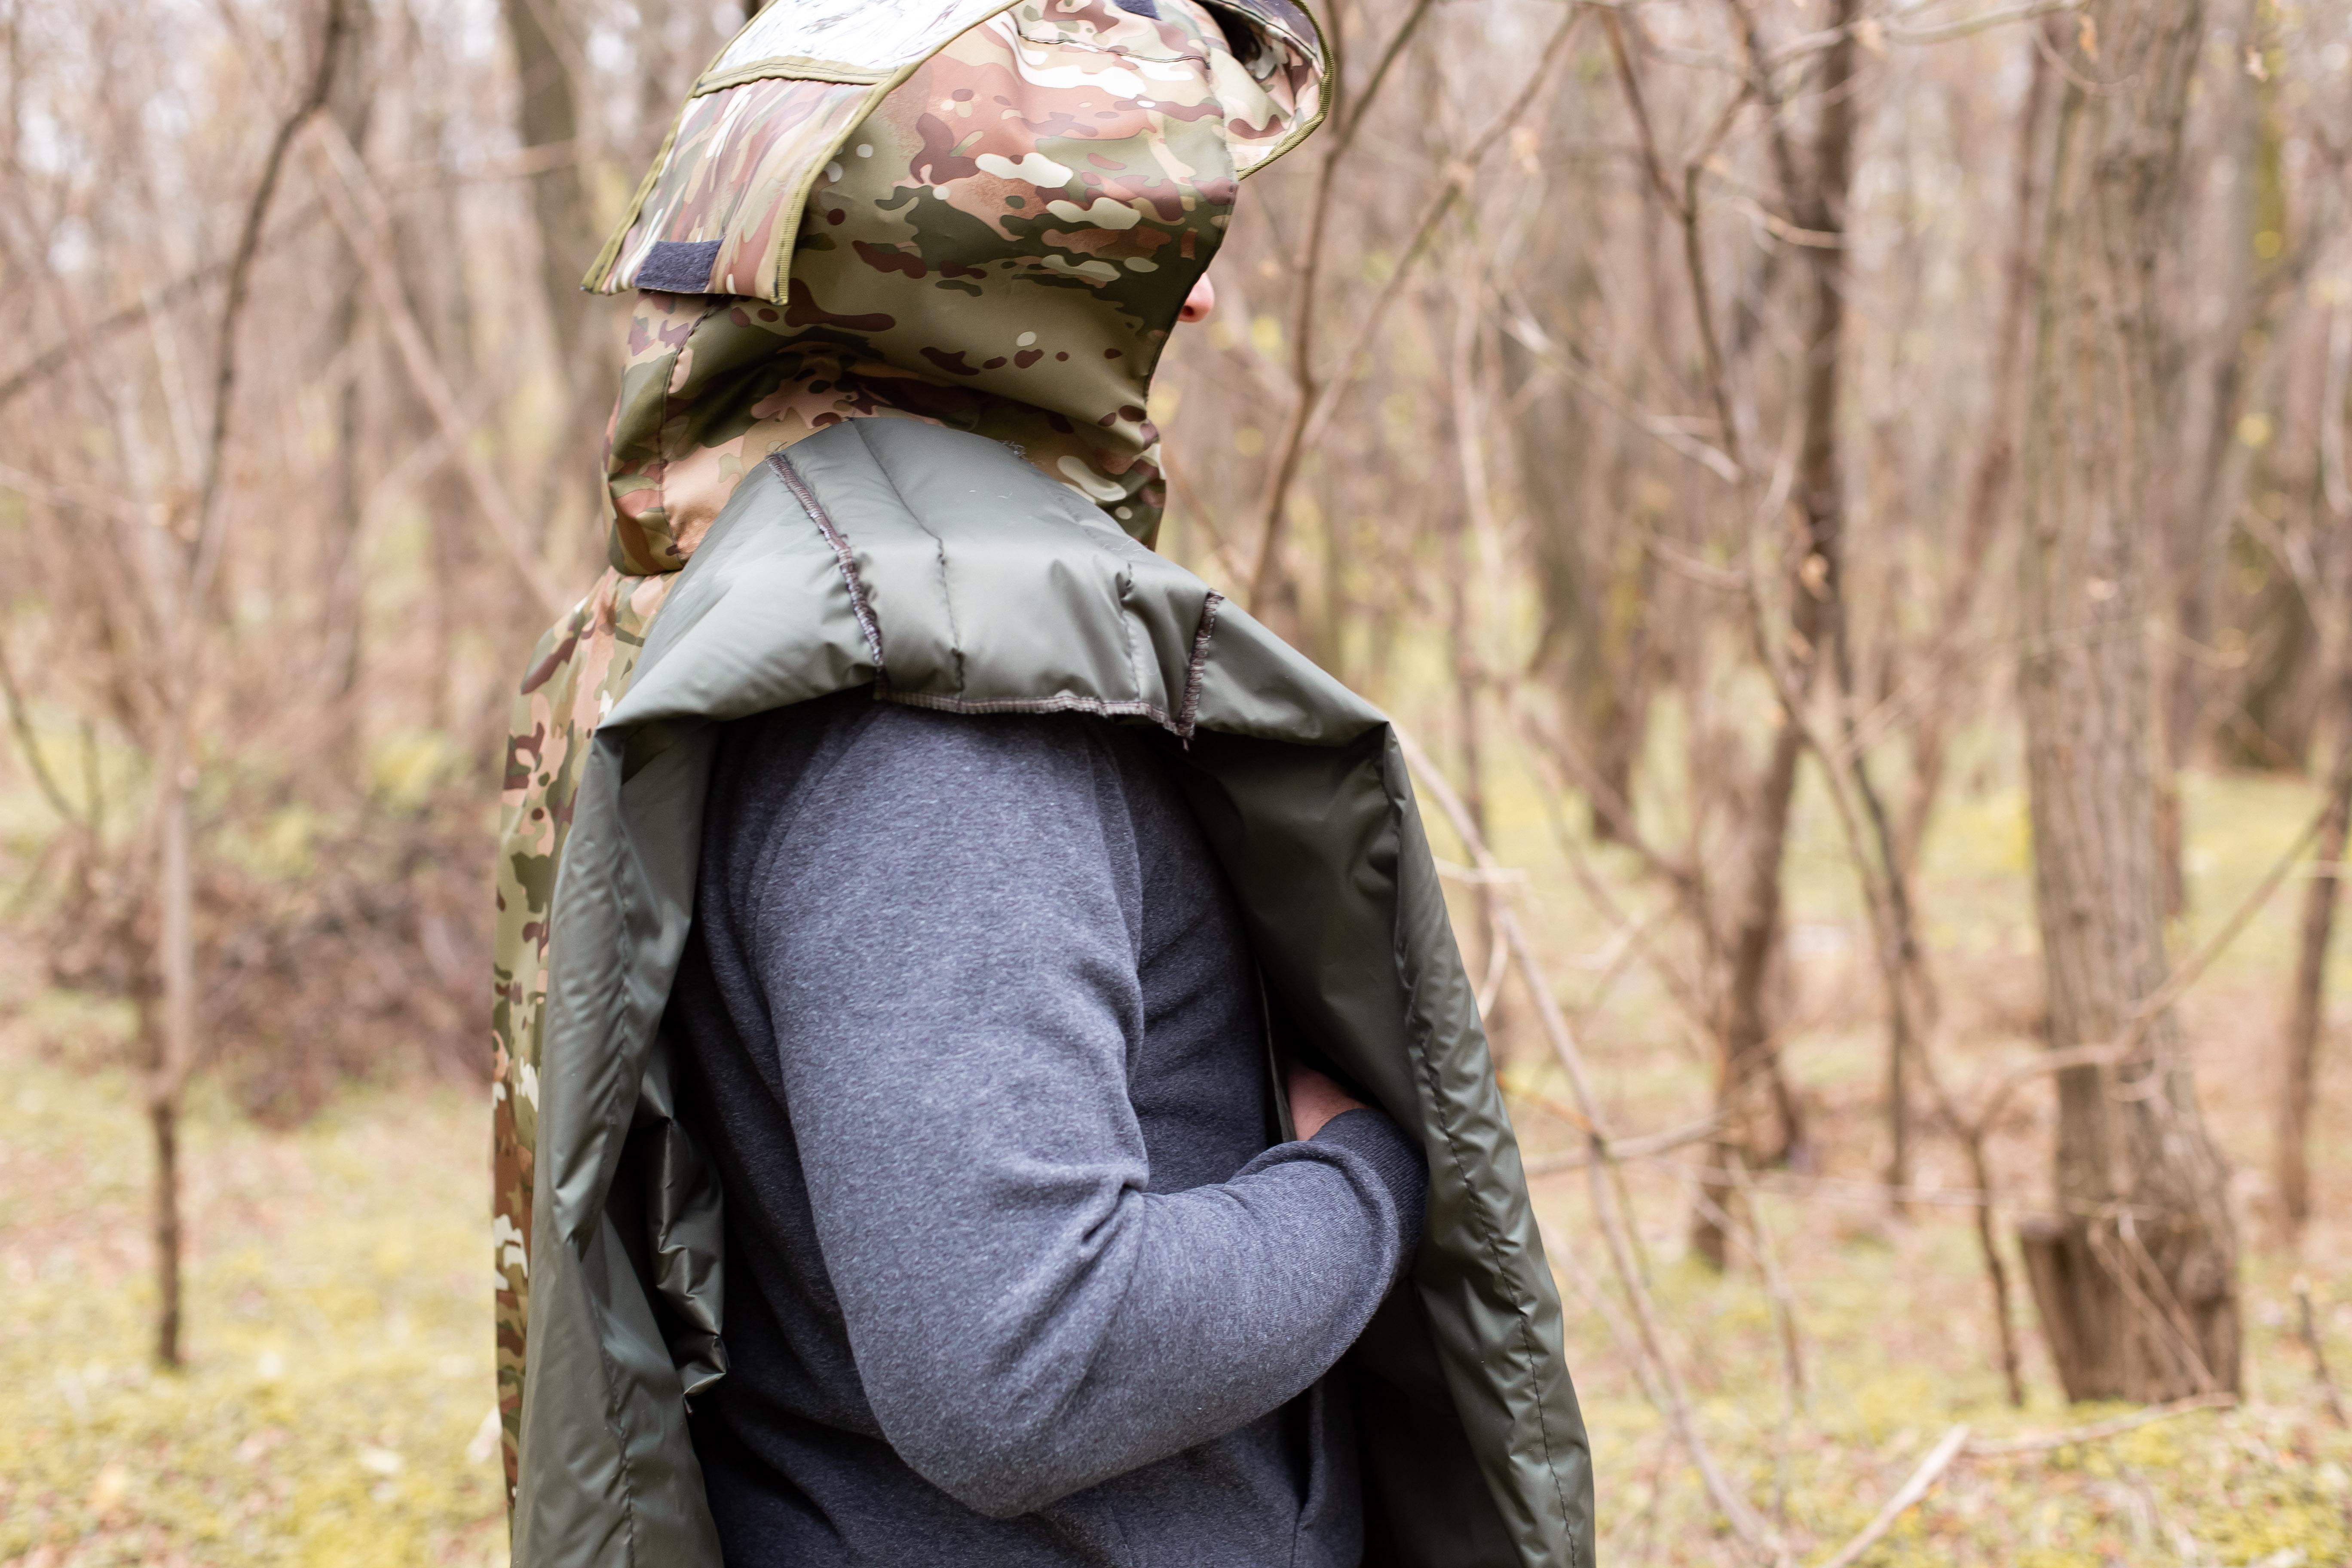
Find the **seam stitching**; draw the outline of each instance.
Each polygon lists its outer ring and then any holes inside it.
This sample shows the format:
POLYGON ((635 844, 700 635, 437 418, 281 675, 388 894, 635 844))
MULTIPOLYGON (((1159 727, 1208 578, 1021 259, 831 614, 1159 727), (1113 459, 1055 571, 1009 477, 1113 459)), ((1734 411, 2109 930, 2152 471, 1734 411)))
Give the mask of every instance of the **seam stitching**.
POLYGON ((891 690, 883 694, 887 700, 903 705, 971 714, 1079 711, 1111 717, 1146 717, 1172 733, 1182 734, 1174 717, 1157 705, 1142 700, 1113 700, 1066 693, 1045 699, 994 699, 978 700, 919 692, 891 690))
POLYGON ((954 660, 956 684, 959 691, 968 689, 967 666, 950 581, 948 553, 944 538, 917 517, 917 526, 933 541, 942 607, 948 623, 950 651, 954 660))
MULTIPOLYGON (((1131 569, 1122 562, 1114 574, 1122 650, 1130 690, 1141 693, 1145 687, 1137 654, 1137 624, 1139 617, 1134 608, 1134 585, 1131 569)), ((1155 659, 1154 676, 1163 675, 1155 659)))
MULTIPOLYGON (((1414 1031, 1421 1074, 1438 1115, 1439 1127, 1465 1192, 1474 1191, 1451 1115, 1445 1109, 1429 1045, 1433 1031, 1424 1028, 1414 1031)), ((1531 1401, 1547 1473, 1552 1479, 1564 1529, 1572 1518, 1553 1450, 1540 1386, 1535 1386, 1531 1401)), ((1470 1205, 1486 1258, 1497 1280, 1508 1285, 1511 1278, 1501 1261, 1498 1236, 1483 1203, 1470 1205)), ((1540 1347, 1534 1342, 1530 1308, 1520 1291, 1511 1289, 1510 1309, 1517 1322, 1522 1354, 1530 1368, 1541 1366, 1540 1347)), ((1419 972, 1404 963, 1405 945, 1399 942, 1400 970, 1406 970, 1408 994, 1418 989, 1419 972)), ((1571 1563, 1577 1555, 1572 1529, 1567 1540, 1571 1563)), ((1382 756, 1382 773, 1386 773, 1386 756, 1382 756)))
POLYGON ((867 601, 850 546, 806 481, 782 450, 771 452, 765 460, 788 487, 834 552, 851 602, 852 609, 875 665, 877 691, 887 691, 887 679, 880 628, 867 601))
POLYGON ((946 617, 958 690, 968 689, 965 656, 949 579, 947 549, 944 537, 929 526, 906 496, 885 456, 874 447, 862 424, 856 432, 876 468, 891 487, 892 494, 911 522, 934 542, 943 614, 946 617))
POLYGON ((1195 730, 1198 707, 1204 678, 1205 663, 1219 608, 1224 598, 1213 590, 1205 593, 1200 619, 1195 631, 1178 719, 1176 731, 1188 748, 1195 730))

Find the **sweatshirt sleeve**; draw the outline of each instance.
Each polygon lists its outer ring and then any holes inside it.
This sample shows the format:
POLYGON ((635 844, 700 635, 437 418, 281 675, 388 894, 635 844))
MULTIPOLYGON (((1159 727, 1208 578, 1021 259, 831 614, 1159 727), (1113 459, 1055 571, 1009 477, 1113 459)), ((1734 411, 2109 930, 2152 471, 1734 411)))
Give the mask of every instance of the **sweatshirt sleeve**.
POLYGON ((1336 1118, 1316 1139, 1271 1148, 1222 1184, 1153 1194, 1128 1081, 1143 1041, 1135 850, 1113 769, 1079 724, 1034 720, 1003 722, 895 710, 879 715, 807 793, 789 825, 760 846, 742 926, 771 1017, 819 1241, 866 1396, 888 1442, 914 1470, 975 1510, 1008 1518, 1237 1428, 1291 1399, 1329 1368, 1360 1333, 1417 1245, 1425 1179, 1420 1151, 1384 1116, 1366 1110, 1336 1118))

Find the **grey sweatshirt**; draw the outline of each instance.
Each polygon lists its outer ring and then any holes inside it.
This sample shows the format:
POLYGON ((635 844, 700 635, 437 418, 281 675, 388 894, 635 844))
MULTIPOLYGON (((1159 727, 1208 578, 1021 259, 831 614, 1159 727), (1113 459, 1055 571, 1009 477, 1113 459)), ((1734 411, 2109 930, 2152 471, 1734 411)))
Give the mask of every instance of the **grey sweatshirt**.
POLYGON ((694 1403, 693 1435, 730 1566, 883 1563, 1017 1568, 1132 1563, 1351 1565, 1362 1553, 1360 1504, 1341 1379, 1323 1377, 1364 1326, 1417 1245, 1425 1177, 1418 1150, 1382 1115, 1350 1111, 1307 1142, 1269 1145, 1269 1089, 1256 978, 1232 897, 1199 830, 1139 732, 1079 715, 971 717, 875 703, 862 691, 728 726, 713 774, 695 928, 666 1022, 682 1072, 680 1116, 718 1163, 727 1205, 726 1378, 694 1403))

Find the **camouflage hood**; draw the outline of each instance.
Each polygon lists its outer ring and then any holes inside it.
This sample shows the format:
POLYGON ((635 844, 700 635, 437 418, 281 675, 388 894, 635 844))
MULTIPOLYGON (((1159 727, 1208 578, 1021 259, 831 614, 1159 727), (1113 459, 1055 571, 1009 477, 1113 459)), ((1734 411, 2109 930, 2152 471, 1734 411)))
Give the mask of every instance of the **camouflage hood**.
POLYGON ((698 82, 624 221, 583 280, 595 291, 640 290, 608 450, 611 564, 630 575, 677 570, 743 477, 764 456, 845 417, 913 416, 1003 439, 1150 542, 1163 506, 1156 431, 1147 416, 1150 377, 1185 298, 1223 240, 1239 179, 1293 146, 1320 121, 1322 58, 1313 23, 1287 0, 780 0, 746 26, 698 82))

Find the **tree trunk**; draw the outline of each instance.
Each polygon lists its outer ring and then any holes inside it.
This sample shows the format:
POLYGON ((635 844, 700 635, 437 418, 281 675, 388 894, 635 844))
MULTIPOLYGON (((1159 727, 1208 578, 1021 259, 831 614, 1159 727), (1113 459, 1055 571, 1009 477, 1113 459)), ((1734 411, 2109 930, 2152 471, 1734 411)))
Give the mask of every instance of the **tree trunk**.
POLYGON ((154 1096, 150 1099, 147 1109, 155 1156, 152 1220, 158 1295, 155 1323, 155 1357, 160 1365, 175 1368, 184 1364, 182 1342, 184 1238, 181 1215, 178 1135, 180 1107, 177 1097, 154 1096))
POLYGON ((1784 721, 1772 742, 1758 799, 1731 954, 1732 963, 1717 1066, 1716 1101, 1728 1132, 1709 1144, 1703 1193, 1691 1219, 1690 1245, 1701 1260, 1720 1270, 1727 1262, 1726 1222, 1734 1140, 1755 1144, 1746 1126, 1760 1091, 1769 1091, 1779 1123, 1778 1147, 1758 1151, 1773 1163, 1787 1160, 1801 1139, 1801 1112, 1780 1068, 1778 1044, 1769 1028, 1764 999, 1769 964, 1780 933, 1781 905, 1780 874, 1801 746, 1794 724, 1784 721))
POLYGON ((167 1368, 184 1365, 183 1249, 178 1132, 186 1081, 196 1054, 196 1014, 191 811, 194 768, 182 740, 186 725, 184 684, 170 681, 173 702, 166 721, 173 727, 159 758, 157 917, 161 1026, 152 1035, 145 1100, 156 1152, 152 1218, 157 1279, 156 1360, 167 1368))
POLYGON ((541 289, 552 337, 552 357, 566 393, 560 446, 536 504, 549 535, 572 523, 559 498, 569 485, 591 479, 610 401, 616 389, 601 334, 589 330, 607 318, 591 314, 592 300, 579 282, 598 245, 584 180, 576 69, 582 58, 577 34, 565 26, 565 0, 500 0, 521 84, 516 127, 526 150, 570 148, 572 153, 530 175, 532 210, 539 238, 541 289))
MULTIPOLYGON (((1800 1157, 1804 1142, 1801 1110, 1782 1073, 1763 994, 1781 927, 1783 864, 1802 740, 1795 715, 1787 715, 1773 738, 1757 797, 1738 901, 1717 1075, 1717 1107, 1732 1128, 1748 1109, 1758 1083, 1769 1083, 1780 1127, 1777 1160, 1800 1157)), ((1795 497, 1801 528, 1790 589, 1793 701, 1810 692, 1826 645, 1843 637, 1841 594, 1843 499, 1838 423, 1845 305, 1843 248, 1823 248, 1810 254, 1811 291, 1808 353, 1801 370, 1802 434, 1795 497)), ((1839 37, 1825 54, 1819 86, 1820 109, 1809 182, 1795 175, 1792 159, 1783 154, 1784 179, 1799 225, 1820 232, 1841 233, 1852 171, 1855 123, 1853 27, 1861 0, 1837 0, 1830 22, 1839 37)), ((1695 1253, 1719 1269, 1727 1258, 1721 1202, 1700 1202, 1693 1214, 1691 1241, 1695 1253)), ((1708 1152, 1711 1199, 1724 1196, 1731 1150, 1719 1139, 1708 1152)))
MULTIPOLYGON (((541 241, 540 284, 562 355, 575 355, 587 300, 578 283, 596 245, 579 162, 576 156, 534 171, 529 177, 533 214, 541 241)), ((579 127, 577 95, 570 63, 577 51, 573 42, 552 30, 562 26, 562 0, 502 0, 502 9, 515 53, 520 90, 516 128, 527 151, 575 144, 579 127)))
MULTIPOLYGON (((2291 1238, 2298 1235, 2312 1213, 2307 1152, 2307 1138, 2326 1006, 2326 968, 2336 906, 2339 875, 2352 815, 2352 627, 2339 626, 2334 688, 2334 720, 2337 727, 2337 752, 2329 783, 2330 797, 2315 851, 2320 871, 2305 888, 2297 963, 2284 1042, 2274 1171, 2282 1224, 2291 1238)), ((2323 417, 2340 417, 2340 411, 2329 407, 2323 417)))
POLYGON ((2037 1304, 2069 1397, 2154 1401, 2239 1385, 2241 1343, 2234 1232, 2223 1163, 2203 1128, 2176 1016, 2139 1016, 2167 979, 2163 876, 2158 863, 2151 678, 2142 632, 2155 461, 2166 438, 2159 408, 2154 273, 2179 202, 2179 135, 2201 33, 2199 0, 2094 0, 2073 47, 2053 155, 2032 398, 2023 453, 2021 690, 2051 1047, 2097 1047, 2138 1035, 2130 1055, 2111 1068, 2074 1068, 2060 1074, 2054 1220, 2021 1232, 2037 1304))
MULTIPOLYGON (((349 366, 337 394, 334 449, 330 468, 331 518, 320 561, 320 631, 324 678, 332 695, 333 751, 355 770, 359 765, 361 733, 355 693, 363 659, 363 576, 352 554, 359 548, 363 501, 361 480, 362 374, 349 366)), ((353 148, 364 148, 374 96, 365 75, 365 57, 373 40, 373 18, 368 0, 346 0, 350 24, 327 110, 353 148)), ((331 362, 347 360, 361 331, 363 276, 355 258, 340 247, 331 264, 335 300, 330 310, 326 355, 331 362)))
MULTIPOLYGON (((2279 106, 2283 80, 2231 68, 2210 82, 2222 157, 2237 166, 2219 224, 2224 239, 2216 268, 2198 279, 2224 306, 2218 327, 2206 341, 2204 416, 2176 483, 2180 500, 2167 532, 2169 586, 2184 647, 2170 656, 2165 681, 2166 753, 2172 771, 2184 765, 2210 726, 2206 716, 2216 707, 2216 672, 2189 650, 2213 645, 2226 616, 2222 595, 2227 546, 2255 453, 2237 437, 2241 419, 2256 403, 2283 300, 2291 294, 2295 274, 2282 248, 2264 256, 2255 247, 2258 235, 2284 237, 2287 221, 2283 162, 2286 134, 2279 106)), ((2266 29, 2271 0, 2242 0, 2231 24, 2240 39, 2258 39, 2266 29)), ((2168 774, 2164 809, 2178 814, 2177 791, 2168 774)), ((2167 407, 2189 408, 2168 386, 2167 407)), ((2176 853, 2169 869, 2186 895, 2176 853)), ((2185 362, 2190 353, 2185 344, 2173 357, 2185 362)))

